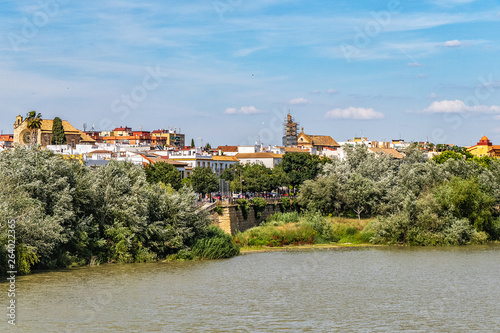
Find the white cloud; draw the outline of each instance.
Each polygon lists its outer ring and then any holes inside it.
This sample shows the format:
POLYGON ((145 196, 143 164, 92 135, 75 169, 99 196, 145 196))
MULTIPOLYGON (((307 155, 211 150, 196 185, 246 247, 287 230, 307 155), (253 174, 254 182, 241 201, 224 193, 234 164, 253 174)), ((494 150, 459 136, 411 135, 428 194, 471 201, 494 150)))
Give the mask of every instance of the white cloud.
POLYGON ((289 101, 289 104, 292 105, 302 105, 307 104, 310 102, 306 99, 301 97, 302 98, 295 98, 289 101))
POLYGON ((262 50, 265 49, 264 47, 260 46, 258 47, 250 48, 246 48, 238 50, 232 54, 236 57, 245 57, 250 55, 254 53, 262 50))
POLYGON ((316 89, 311 92, 313 94, 321 94, 321 91, 316 89))
POLYGON ((328 94, 337 94, 340 92, 335 89, 329 89, 325 92, 328 94))
POLYGON ((451 41, 446 41, 444 44, 444 46, 449 47, 459 47, 463 45, 461 41, 457 40, 453 40, 451 41))
POLYGON ((492 105, 493 106, 480 105, 470 106, 466 105, 463 101, 459 100, 452 101, 446 100, 441 101, 436 101, 432 103, 429 107, 423 110, 423 112, 432 113, 463 113, 467 112, 486 113, 500 113, 500 106, 492 105))
POLYGON ((366 120, 379 119, 384 118, 383 113, 375 111, 373 108, 364 108, 348 107, 350 108, 342 109, 338 108, 327 112, 325 115, 326 118, 333 119, 347 119, 366 120))
POLYGON ((249 115, 262 113, 264 113, 253 106, 244 106, 238 109, 234 108, 227 108, 224 112, 224 114, 234 115, 236 114, 249 115))
POLYGON ((414 63, 408 63, 407 66, 410 67, 421 67, 422 65, 423 64, 416 62, 412 62, 414 63))

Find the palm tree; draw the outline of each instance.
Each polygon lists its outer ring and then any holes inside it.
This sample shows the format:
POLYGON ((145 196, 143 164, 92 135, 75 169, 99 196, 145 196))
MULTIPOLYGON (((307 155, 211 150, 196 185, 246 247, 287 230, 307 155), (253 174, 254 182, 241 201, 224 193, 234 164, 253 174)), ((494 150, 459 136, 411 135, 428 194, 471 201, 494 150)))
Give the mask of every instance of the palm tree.
POLYGON ((27 124, 27 128, 31 131, 30 136, 30 144, 34 146, 37 142, 37 137, 36 135, 37 129, 40 129, 42 124, 41 113, 36 114, 36 111, 30 111, 29 113, 28 111, 26 118, 27 124))

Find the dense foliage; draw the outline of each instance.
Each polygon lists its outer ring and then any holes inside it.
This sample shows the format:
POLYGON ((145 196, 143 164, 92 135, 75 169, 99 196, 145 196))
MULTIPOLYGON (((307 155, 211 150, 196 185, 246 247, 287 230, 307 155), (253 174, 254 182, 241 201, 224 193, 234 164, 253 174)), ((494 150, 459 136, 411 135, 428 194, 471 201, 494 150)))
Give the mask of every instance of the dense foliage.
POLYGON ((283 170, 280 164, 272 169, 268 168, 261 164, 252 164, 248 163, 244 165, 236 164, 224 170, 224 174, 220 177, 230 182, 230 189, 234 192, 241 192, 245 193, 250 192, 255 193, 270 192, 282 186, 287 186, 289 183, 289 178, 283 170))
POLYGON ((158 163, 146 165, 144 168, 146 175, 146 180, 151 183, 161 183, 166 185, 170 185, 173 189, 178 190, 181 188, 181 184, 182 178, 181 172, 177 170, 174 166, 165 162, 158 162, 158 163))
POLYGON ((300 186, 304 181, 313 179, 317 176, 321 169, 321 165, 327 160, 321 160, 318 155, 313 155, 306 153, 286 153, 283 157, 281 167, 288 177, 291 185, 294 187, 300 186))
POLYGON ((419 150, 409 150, 405 159, 401 161, 382 154, 369 153, 365 147, 346 147, 347 155, 345 160, 335 160, 330 164, 326 164, 317 178, 303 182, 297 202, 306 211, 319 212, 324 215, 352 216, 359 219, 363 216, 378 216, 378 220, 369 226, 373 234, 372 241, 378 243, 421 244, 421 245, 482 243, 486 240, 496 240, 499 236, 500 161, 489 158, 469 158, 461 152, 449 152, 441 159, 426 161, 419 150))
POLYGON ((65 160, 60 155, 53 155, 50 151, 18 147, 0 154, 0 270, 6 272, 7 221, 15 221, 16 245, 16 267, 19 272, 28 273, 31 268, 45 268, 64 267, 74 263, 79 264, 115 262, 139 262, 152 261, 182 252, 188 254, 199 239, 205 239, 210 232, 207 215, 197 211, 195 204, 196 196, 188 187, 175 191, 157 183, 150 184, 142 167, 122 162, 112 162, 106 167, 91 169, 73 161, 65 160))
POLYGON ((217 175, 213 172, 211 168, 207 167, 197 167, 193 169, 192 174, 190 178, 190 184, 195 191, 203 195, 209 193, 216 192, 219 188, 219 179, 217 175))

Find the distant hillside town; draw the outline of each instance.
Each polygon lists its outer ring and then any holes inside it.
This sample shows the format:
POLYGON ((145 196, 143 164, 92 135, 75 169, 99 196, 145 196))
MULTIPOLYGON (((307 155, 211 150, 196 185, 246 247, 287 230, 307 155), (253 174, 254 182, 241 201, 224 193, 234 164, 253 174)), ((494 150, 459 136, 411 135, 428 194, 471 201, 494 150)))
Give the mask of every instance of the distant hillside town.
MULTIPOLYGON (((101 131, 89 130, 79 130, 67 121, 59 118, 52 119, 42 119, 41 115, 31 111, 24 117, 20 115, 16 117, 12 134, 1 134, 0 139, 0 151, 17 146, 38 145, 57 154, 61 154, 66 158, 76 159, 90 167, 106 165, 112 160, 125 161, 140 165, 154 164, 158 162, 165 162, 173 165, 181 172, 183 178, 188 178, 195 167, 207 167, 219 175, 234 164, 261 164, 271 169, 280 163, 285 153, 304 153, 334 159, 345 159, 345 146, 365 145, 370 153, 382 153, 397 159, 404 159, 406 149, 412 144, 417 145, 425 154, 430 159, 444 151, 454 148, 454 144, 435 144, 427 142, 406 142, 400 139, 387 142, 370 140, 365 137, 355 137, 346 141, 338 141, 327 135, 306 134, 303 127, 299 129, 299 125, 289 113, 283 121, 283 138, 281 146, 267 146, 260 144, 243 146, 239 145, 224 145, 213 148, 208 144, 203 147, 195 147, 192 139, 190 145, 186 145, 185 136, 179 129, 159 129, 151 131, 135 130, 126 126, 101 131)), ((500 146, 493 145, 484 135, 476 145, 467 148, 468 152, 477 157, 500 157, 500 146)))

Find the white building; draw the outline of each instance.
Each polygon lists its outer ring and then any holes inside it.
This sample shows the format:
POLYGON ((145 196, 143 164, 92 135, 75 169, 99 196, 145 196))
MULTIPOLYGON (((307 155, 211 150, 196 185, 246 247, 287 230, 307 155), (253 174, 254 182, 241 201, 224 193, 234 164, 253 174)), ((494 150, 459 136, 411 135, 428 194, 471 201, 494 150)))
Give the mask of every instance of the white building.
POLYGON ((267 167, 272 169, 278 164, 282 161, 283 155, 279 154, 270 153, 264 152, 259 152, 257 153, 238 153, 235 157, 239 160, 241 164, 248 164, 246 163, 255 164, 261 164, 267 167))

